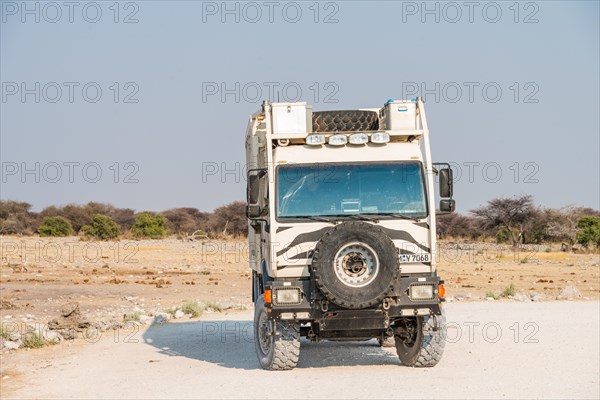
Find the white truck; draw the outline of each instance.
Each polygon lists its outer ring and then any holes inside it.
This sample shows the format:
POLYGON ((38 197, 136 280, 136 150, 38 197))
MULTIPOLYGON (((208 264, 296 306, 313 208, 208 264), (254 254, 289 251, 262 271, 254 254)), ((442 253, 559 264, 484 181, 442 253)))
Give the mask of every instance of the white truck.
POLYGON ((429 136, 423 101, 418 98, 403 101, 388 100, 382 108, 316 112, 306 103, 263 103, 261 109, 251 116, 246 135, 247 175, 247 216, 249 220, 249 246, 255 308, 254 325, 255 345, 260 364, 266 370, 294 369, 298 361, 301 336, 313 341, 327 340, 350 341, 377 339, 380 344, 393 340, 402 365, 428 367, 436 365, 442 356, 444 345, 442 331, 444 286, 436 271, 436 237, 434 188, 435 174, 439 181, 440 212, 453 212, 456 204, 452 198, 452 172, 448 164, 432 163, 429 136), (445 166, 437 170, 434 165, 445 166))

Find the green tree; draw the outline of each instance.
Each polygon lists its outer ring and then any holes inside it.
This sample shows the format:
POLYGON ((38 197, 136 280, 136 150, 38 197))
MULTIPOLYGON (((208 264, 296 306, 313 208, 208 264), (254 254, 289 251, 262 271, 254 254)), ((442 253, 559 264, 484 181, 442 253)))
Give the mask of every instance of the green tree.
POLYGON ((600 247, 600 217, 592 216, 584 216, 579 219, 577 223, 577 229, 576 239, 578 243, 587 248, 591 244, 595 245, 596 247, 600 247))
POLYGON ((103 240, 113 239, 119 236, 121 232, 118 225, 113 219, 106 215, 99 214, 95 214, 92 219, 89 225, 86 225, 82 228, 85 235, 92 236, 98 239, 103 240))
POLYGON ((53 217, 45 217, 42 224, 38 228, 38 232, 41 236, 60 237, 69 236, 75 233, 70 222, 66 218, 59 216, 55 216, 53 217))
POLYGON ((167 235, 167 231, 165 227, 166 223, 165 217, 161 214, 156 214, 149 212, 142 212, 136 216, 135 221, 131 229, 132 233, 139 238, 148 238, 157 239, 165 237, 167 235))

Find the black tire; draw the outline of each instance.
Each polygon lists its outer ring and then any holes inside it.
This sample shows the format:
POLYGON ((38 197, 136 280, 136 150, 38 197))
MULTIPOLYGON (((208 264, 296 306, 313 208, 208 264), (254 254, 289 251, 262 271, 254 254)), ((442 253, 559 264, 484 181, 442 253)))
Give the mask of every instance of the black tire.
POLYGON ((378 343, 380 347, 388 348, 395 347, 395 338, 393 337, 386 337, 385 339, 381 339, 381 338, 378 339, 378 343))
POLYGON ((379 129, 379 118, 377 112, 371 111, 351 110, 353 111, 335 111, 313 112, 313 117, 312 122, 313 128, 313 132, 332 132, 371 131, 375 131, 379 129))
MULTIPOLYGON (((311 267, 315 283, 326 298, 337 305, 351 309, 361 309, 370 307, 380 303, 387 296, 399 274, 399 261, 398 252, 392 240, 379 228, 369 223, 353 221, 340 224, 325 234, 316 245, 313 255, 311 267), (353 242, 370 249, 375 255, 373 263, 377 262, 378 271, 367 271, 364 279, 369 279, 361 288, 341 279, 347 278, 339 272, 341 268, 336 262, 336 256, 340 252, 349 247, 353 242)), ((357 279, 349 276, 348 280, 357 279)), ((356 252, 347 254, 361 254, 356 252)), ((363 258, 365 265, 367 260, 363 258)))
POLYGON ((256 351, 261 367, 267 370, 291 370, 297 365, 300 349, 300 327, 299 323, 284 321, 276 321, 276 335, 265 335, 265 330, 260 327, 267 315, 263 297, 259 296, 255 304, 254 325, 254 334, 256 351))
POLYGON ((432 367, 438 364, 442 357, 445 346, 445 342, 443 332, 446 322, 444 312, 442 315, 436 316, 417 317, 414 321, 416 325, 415 335, 409 340, 398 335, 395 335, 395 343, 398 356, 403 365, 414 367, 432 367))

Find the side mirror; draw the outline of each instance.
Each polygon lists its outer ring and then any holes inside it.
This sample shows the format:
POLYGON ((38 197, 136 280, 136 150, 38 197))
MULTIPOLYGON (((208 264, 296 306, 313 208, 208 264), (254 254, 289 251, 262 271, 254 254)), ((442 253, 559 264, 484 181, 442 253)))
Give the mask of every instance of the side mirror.
POLYGON ((453 177, 452 170, 449 168, 439 169, 439 187, 440 197, 445 198, 451 198, 453 194, 453 177))
POLYGON ((247 187, 247 199, 246 214, 249 219, 255 218, 259 217, 262 211, 259 202, 260 184, 260 180, 266 173, 266 169, 256 169, 254 170, 250 170, 248 174, 247 187))
POLYGON ((452 199, 442 199, 440 202, 440 211, 445 212, 454 212, 455 210, 455 201, 452 199))

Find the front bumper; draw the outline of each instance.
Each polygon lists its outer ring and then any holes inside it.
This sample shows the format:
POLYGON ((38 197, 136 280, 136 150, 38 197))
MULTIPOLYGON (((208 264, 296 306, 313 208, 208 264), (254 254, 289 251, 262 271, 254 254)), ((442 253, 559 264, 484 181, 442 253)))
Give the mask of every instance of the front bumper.
POLYGON ((276 304, 276 300, 267 305, 269 318, 275 320, 297 320, 301 322, 315 322, 319 324, 320 330, 334 330, 387 329, 393 320, 405 317, 431 315, 441 315, 441 301, 438 295, 438 285, 443 282, 436 276, 405 276, 398 278, 382 303, 372 308, 357 310, 342 308, 324 298, 310 280, 294 281, 272 281, 269 288, 274 292, 279 288, 299 287, 301 291, 300 304, 276 304), (433 285, 432 298, 420 300, 411 299, 409 295, 411 285, 433 285))

